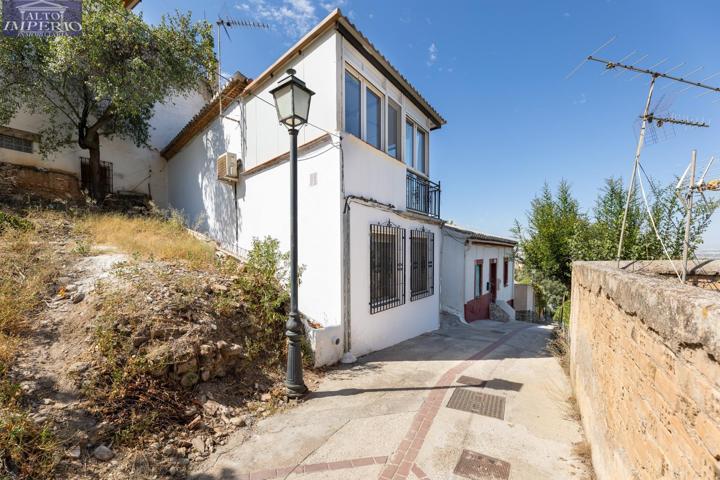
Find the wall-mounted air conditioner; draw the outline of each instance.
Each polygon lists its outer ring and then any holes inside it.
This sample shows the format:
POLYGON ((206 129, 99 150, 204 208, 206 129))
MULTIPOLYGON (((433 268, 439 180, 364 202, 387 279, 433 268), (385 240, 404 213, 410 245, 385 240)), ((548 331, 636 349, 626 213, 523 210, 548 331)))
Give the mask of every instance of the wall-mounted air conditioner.
POLYGON ((238 182, 238 176, 239 164, 236 153, 225 152, 217 158, 217 171, 218 179, 221 180, 231 182, 238 182))

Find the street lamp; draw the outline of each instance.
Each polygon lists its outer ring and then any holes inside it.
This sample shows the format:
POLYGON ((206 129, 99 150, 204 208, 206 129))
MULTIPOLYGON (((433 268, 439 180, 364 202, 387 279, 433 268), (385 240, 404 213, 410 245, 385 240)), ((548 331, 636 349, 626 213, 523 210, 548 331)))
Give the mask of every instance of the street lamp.
POLYGON ((279 122, 287 127, 290 138, 290 211, 291 216, 290 231, 290 311, 288 320, 286 324, 286 335, 288 339, 288 348, 287 371, 285 383, 289 397, 298 397, 308 391, 303 379, 301 348, 303 333, 298 307, 298 279, 297 188, 297 141, 298 129, 307 122, 311 97, 314 93, 306 87, 304 82, 295 77, 295 70, 289 68, 287 78, 281 81, 277 87, 270 91, 274 98, 279 122))

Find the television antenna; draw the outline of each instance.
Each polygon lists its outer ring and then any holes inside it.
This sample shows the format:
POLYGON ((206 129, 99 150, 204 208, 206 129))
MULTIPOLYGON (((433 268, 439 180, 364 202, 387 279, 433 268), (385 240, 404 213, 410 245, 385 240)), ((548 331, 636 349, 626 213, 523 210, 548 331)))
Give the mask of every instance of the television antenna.
POLYGON ((676 135, 676 126, 684 126, 704 128, 710 127, 705 121, 697 121, 687 118, 679 118, 670 113, 669 109, 672 103, 667 94, 664 94, 650 109, 650 111, 645 118, 641 113, 635 121, 636 138, 643 119, 647 120, 647 130, 645 143, 650 144, 656 144, 669 139, 676 135))
MULTIPOLYGON (((709 126, 703 122, 698 122, 680 119, 669 116, 656 116, 651 110, 651 104, 657 80, 661 78, 687 85, 687 89, 694 87, 713 92, 720 93, 720 88, 686 78, 675 74, 671 75, 670 70, 676 70, 676 66, 665 72, 661 72, 652 69, 665 61, 659 62, 649 68, 644 68, 618 61, 607 60, 594 56, 598 49, 584 60, 581 65, 588 61, 598 62, 604 64, 606 71, 613 70, 629 71, 637 74, 633 78, 644 75, 649 75, 651 79, 645 105, 641 119, 641 124, 632 172, 628 189, 616 258, 619 268, 629 207, 640 165, 640 159, 648 126, 653 123, 658 126, 666 124, 705 128, 709 126)), ((655 232, 667 256, 667 250, 662 239, 657 231, 655 232)))
POLYGON ((217 81, 217 89, 219 97, 219 113, 222 118, 222 109, 221 80, 222 76, 221 59, 221 41, 222 37, 221 32, 222 28, 230 41, 232 41, 229 29, 234 28, 261 29, 270 29, 269 25, 263 22, 251 20, 236 19, 230 16, 218 16, 216 21, 217 31, 217 58, 218 62, 217 81))
POLYGON ((676 195, 685 208, 685 228, 683 248, 683 267, 681 280, 684 284, 687 278, 688 268, 688 256, 690 236, 690 229, 692 222, 693 207, 695 194, 699 194, 706 205, 710 205, 705 195, 705 192, 714 191, 720 191, 720 179, 715 180, 705 181, 706 176, 716 157, 711 157, 702 174, 697 180, 695 179, 697 162, 697 152, 693 149, 691 160, 677 184, 675 191, 676 195))

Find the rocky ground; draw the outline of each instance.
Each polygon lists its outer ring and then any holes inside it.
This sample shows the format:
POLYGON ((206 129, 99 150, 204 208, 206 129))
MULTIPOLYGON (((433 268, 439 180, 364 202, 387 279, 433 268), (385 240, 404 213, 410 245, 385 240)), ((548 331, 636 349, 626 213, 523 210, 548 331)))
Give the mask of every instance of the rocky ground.
MULTIPOLYGON (((75 231, 72 217, 54 217, 53 225, 37 225, 37 230, 61 260, 60 267, 39 309, 32 314, 33 326, 26 334, 7 376, 22 391, 22 403, 34 423, 47 426, 57 442, 56 478, 85 479, 142 478, 183 478, 193 462, 199 462, 223 445, 230 434, 251 429, 257 420, 294 405, 283 395, 281 362, 277 361, 279 345, 252 345, 249 339, 259 326, 237 282, 242 268, 222 266, 231 259, 218 260, 216 268, 197 268, 185 262, 152 259, 108 245, 99 245, 75 231), (268 360, 264 362, 262 348, 266 348, 268 360)), ((309 372, 309 384, 317 382, 317 373, 309 372)))

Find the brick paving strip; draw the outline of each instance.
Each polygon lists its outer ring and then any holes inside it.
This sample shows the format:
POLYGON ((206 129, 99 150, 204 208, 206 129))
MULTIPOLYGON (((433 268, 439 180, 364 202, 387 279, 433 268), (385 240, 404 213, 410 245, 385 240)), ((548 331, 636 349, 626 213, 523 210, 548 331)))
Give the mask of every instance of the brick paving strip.
POLYGON ((431 480, 414 462, 436 416, 442 403, 448 387, 452 386, 455 379, 475 361, 482 359, 507 341, 517 333, 533 326, 527 325, 518 328, 507 333, 486 347, 469 358, 461 362, 449 370, 436 382, 435 387, 447 387, 441 390, 433 390, 417 412, 405 437, 391 458, 389 465, 387 456, 367 457, 345 460, 276 468, 239 475, 236 480, 269 480, 286 477, 291 474, 301 474, 354 468, 372 465, 387 465, 380 473, 379 480, 406 480, 411 470, 419 480, 431 480))
POLYGON ((472 365, 474 361, 480 360, 505 343, 518 332, 532 327, 532 325, 526 325, 511 331, 501 337, 469 358, 461 362, 446 372, 435 384, 435 389, 428 396, 415 416, 409 430, 385 468, 380 473, 379 480, 406 480, 411 470, 418 477, 422 479, 428 478, 424 473, 421 477, 417 471, 423 472, 414 463, 447 392, 447 387, 451 386, 456 378, 464 371, 472 365), (446 387, 441 389, 437 387, 446 387))
POLYGON ((346 469, 386 463, 388 458, 387 456, 380 456, 378 457, 367 457, 330 462, 323 462, 319 463, 277 468, 239 475, 235 480, 268 480, 280 478, 284 478, 290 474, 301 474, 346 469))

